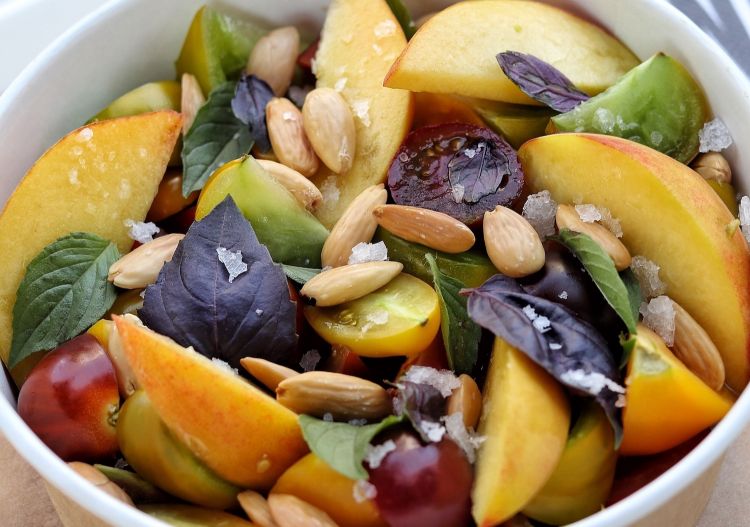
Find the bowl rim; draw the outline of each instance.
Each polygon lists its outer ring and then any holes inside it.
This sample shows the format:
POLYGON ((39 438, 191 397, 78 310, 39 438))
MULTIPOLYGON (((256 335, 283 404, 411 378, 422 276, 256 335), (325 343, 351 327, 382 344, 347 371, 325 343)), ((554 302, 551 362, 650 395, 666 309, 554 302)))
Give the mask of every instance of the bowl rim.
MULTIPOLYGON (((615 527, 640 520, 668 502, 691 484, 722 456, 750 422, 750 389, 745 389, 726 416, 715 426, 705 438, 682 459, 654 480, 627 497, 595 514, 574 523, 570 527, 615 527)), ((40 440, 22 420, 11 403, 11 394, 5 390, 0 398, 0 431, 19 454, 51 485, 81 507, 101 520, 119 526, 163 527, 163 523, 123 503, 95 487, 73 471, 40 440)), ((94 11, 80 20, 49 44, 19 75, 0 96, 0 121, 14 102, 57 56, 104 20, 116 16, 136 0, 109 0, 94 11)), ((638 0, 641 9, 657 11, 663 17, 673 19, 685 27, 714 58, 722 68, 728 71, 746 93, 750 93, 750 80, 724 49, 683 13, 665 0, 638 0)), ((586 3, 596 0, 572 0, 585 9, 586 3)))

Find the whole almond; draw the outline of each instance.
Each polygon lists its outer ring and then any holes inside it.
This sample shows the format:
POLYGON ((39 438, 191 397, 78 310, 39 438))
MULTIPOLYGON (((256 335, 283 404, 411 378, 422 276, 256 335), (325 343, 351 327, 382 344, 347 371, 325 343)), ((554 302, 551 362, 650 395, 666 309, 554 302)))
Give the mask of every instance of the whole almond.
POLYGON ((120 487, 109 479, 101 472, 93 466, 89 464, 81 462, 69 462, 67 465, 79 475, 98 488, 113 497, 129 505, 134 506, 133 502, 129 495, 123 491, 120 487))
POLYGON ((286 26, 273 30, 257 41, 249 57, 246 68, 247 73, 254 75, 264 81, 269 85, 276 96, 282 96, 287 92, 294 74, 297 58, 299 54, 300 37, 296 28, 292 26, 286 26))
POLYGON ((706 180, 714 180, 723 183, 731 183, 732 179, 731 167, 726 159, 721 153, 715 152, 709 152, 700 155, 689 165, 706 180))
POLYGON ((287 494, 271 493, 268 498, 268 504, 270 508, 272 516, 278 527, 338 527, 328 514, 316 507, 292 495, 287 494))
POLYGON ((270 141, 274 152, 280 162, 297 171, 306 177, 310 177, 318 170, 319 164, 318 159, 304 131, 302 114, 292 102, 284 98, 273 98, 266 106, 266 122, 270 141))
POLYGON ((278 527, 273 519, 270 508, 266 499, 260 494, 254 491, 246 490, 237 494, 237 500, 244 511, 252 522, 260 527, 278 527))
POLYGON ((284 187, 308 210, 312 212, 319 206, 323 199, 322 193, 311 181, 295 170, 277 162, 269 160, 257 159, 257 161, 265 171, 284 187))
POLYGON ((556 223, 559 230, 568 229, 572 231, 588 235, 611 257, 618 271, 621 271, 629 267, 632 259, 628 250, 620 240, 608 229, 598 223, 589 223, 582 220, 577 210, 572 205, 559 205, 556 214, 556 223))
POLYGON ((461 412, 464 424, 467 428, 476 428, 478 423, 482 408, 482 396, 477 384, 471 376, 465 374, 461 374, 458 379, 461 384, 458 388, 454 389, 447 402, 446 413, 450 415, 461 412))
POLYGON ((458 253, 465 252, 475 244, 475 237, 472 231, 466 225, 447 214, 417 207, 398 205, 381 205, 372 211, 379 225, 395 235, 406 240, 424 245, 430 248, 448 253, 458 253))
POLYGON ((196 77, 188 73, 183 73, 181 80, 181 113, 183 117, 182 129, 183 135, 187 134, 195 119, 197 113, 201 106, 205 104, 206 100, 196 77))
POLYGON ((545 254, 543 246, 538 234, 525 218, 508 208, 501 206, 497 206, 494 211, 484 213, 483 232, 486 249, 489 257, 496 268, 502 273, 511 277, 520 277, 527 276, 541 269, 545 262, 545 254))
POLYGON ((373 237, 378 225, 373 213, 375 208, 386 203, 387 199, 387 193, 382 183, 367 188, 354 199, 346 209, 331 231, 323 246, 321 254, 321 262, 324 267, 335 267, 346 265, 351 254, 353 247, 360 243, 369 243, 373 237))
POLYGON ((338 420, 363 419, 374 420, 390 414, 392 410, 391 398, 383 387, 370 381, 351 375, 321 371, 311 371, 291 377, 279 383, 276 390, 277 400, 285 407, 299 414, 307 414, 322 418, 326 413, 338 420))
POLYGON ((143 288, 154 283, 164 264, 170 261, 180 241, 184 238, 184 234, 171 234, 154 239, 138 247, 118 260, 109 267, 108 280, 118 287, 126 289, 134 289, 143 288))
POLYGON ((333 172, 339 174, 345 173, 351 168, 356 148, 356 128, 350 106, 338 92, 330 88, 318 88, 311 91, 306 97, 302 110, 304 128, 308 138, 320 160, 333 172))
MULTIPOLYGON (((117 330, 116 324, 111 324, 109 328, 108 341, 108 345, 105 350, 114 367, 118 384, 118 389, 120 394, 124 400, 135 392, 139 386, 135 374, 126 358, 121 339, 117 330)), ((144 326, 139 318, 131 314, 125 314, 124 317, 140 326, 144 326)))
POLYGON ((697 376, 713 389, 717 391, 721 390, 725 381, 725 368, 718 350, 707 333, 689 313, 677 303, 672 301, 675 312, 675 324, 674 343, 671 351, 697 376))
POLYGON ((241 358, 240 363, 244 369, 265 386, 271 390, 275 391, 279 383, 284 380, 294 376, 299 375, 299 373, 291 369, 264 359, 252 357, 241 358))
POLYGON ((403 270, 403 263, 390 261, 377 261, 343 266, 324 271, 311 278, 300 290, 300 294, 315 300, 317 306, 324 307, 337 305, 360 298, 376 290, 385 285, 398 275, 403 270))

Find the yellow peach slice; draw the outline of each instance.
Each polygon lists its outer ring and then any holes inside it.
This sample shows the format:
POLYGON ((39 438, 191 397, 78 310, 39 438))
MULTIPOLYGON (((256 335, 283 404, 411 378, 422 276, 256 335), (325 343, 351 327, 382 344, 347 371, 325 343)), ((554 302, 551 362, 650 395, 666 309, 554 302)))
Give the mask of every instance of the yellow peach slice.
POLYGON ((359 502, 354 499, 354 489, 356 482, 337 472, 314 454, 310 453, 298 461, 284 472, 272 489, 270 493, 291 494, 324 511, 341 527, 384 527, 385 523, 380 516, 375 504, 370 500, 359 502))
POLYGON ((504 75, 496 60, 496 54, 506 51, 515 51, 533 55, 551 64, 562 72, 580 89, 591 95, 597 94, 612 85, 625 73, 638 64, 637 58, 625 47, 601 28, 557 8, 537 2, 514 0, 487 0, 479 2, 469 1, 459 2, 438 13, 422 26, 410 41, 407 47, 392 67, 384 81, 384 86, 421 92, 448 93, 521 104, 538 104, 520 91, 517 86, 504 75))
POLYGON ((349 172, 337 176, 324 167, 311 179, 323 192, 324 199, 316 214, 323 224, 330 228, 354 198, 365 188, 385 181, 387 171, 394 156, 410 127, 412 111, 412 97, 411 92, 384 88, 382 82, 390 66, 407 44, 402 30, 385 0, 373 0, 353 2, 349 0, 333 0, 329 8, 315 60, 317 87, 337 88, 352 108, 356 127, 356 152, 352 152, 353 164, 349 172))
POLYGON ((243 488, 268 489, 284 471, 307 452, 295 414, 237 375, 218 367, 209 359, 125 318, 115 316, 115 321, 125 354, 142 389, 146 392, 158 414, 177 439, 189 448, 193 454, 220 477, 243 488))
POLYGON ((590 203, 608 208, 620 221, 624 235, 622 240, 633 255, 641 255, 661 266, 660 277, 668 286, 667 294, 687 310, 706 331, 719 349, 726 368, 728 385, 739 392, 747 384, 749 375, 750 317, 750 253, 741 232, 728 233, 727 227, 734 219, 725 205, 704 179, 691 169, 667 156, 649 148, 627 140, 608 136, 583 134, 557 134, 530 140, 518 151, 530 191, 548 190, 558 203, 590 203))
MULTIPOLYGON (((4 270, 0 276, 0 356, 7 364, 12 334, 12 311, 18 287, 31 260, 46 246, 61 237, 76 231, 91 232, 116 243, 121 252, 129 251, 132 243, 124 222, 127 218, 141 222, 145 217, 163 176, 181 129, 181 115, 173 111, 166 110, 93 123, 69 133, 43 154, 29 170, 11 196, 0 216, 0 267, 4 270)), ((43 354, 34 354, 13 369, 14 379, 19 383, 43 354)))
POLYGON ((639 325, 636 344, 628 363, 626 382, 626 405, 623 411, 623 423, 624 433, 620 451, 623 455, 644 455, 662 452, 678 445, 720 420, 731 408, 733 401, 732 396, 715 392, 693 373, 669 351, 661 338, 643 325, 639 325))
POLYGON ((479 435, 487 438, 478 453, 472 499, 472 514, 479 527, 496 526, 509 519, 522 509, 546 483, 556 468, 563 452, 568 435, 570 412, 566 396, 561 387, 552 377, 525 355, 496 337, 483 394, 483 410, 478 429, 479 435))

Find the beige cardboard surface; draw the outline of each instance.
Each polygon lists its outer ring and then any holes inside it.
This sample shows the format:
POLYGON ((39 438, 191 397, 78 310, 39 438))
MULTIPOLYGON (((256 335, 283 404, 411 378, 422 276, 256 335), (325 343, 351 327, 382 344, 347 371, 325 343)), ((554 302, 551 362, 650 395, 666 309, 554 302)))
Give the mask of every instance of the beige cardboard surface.
MULTIPOLYGON (((0 434, 0 511, 2 511, 2 526, 7 527, 62 527, 43 483, 31 467, 17 455, 4 437, 0 434)), ((748 429, 729 452, 720 472, 718 482, 711 499, 697 527, 739 527, 745 525, 750 517, 750 481, 748 477, 750 473, 750 429, 748 429)), ((90 527, 82 524, 76 527, 90 527)))

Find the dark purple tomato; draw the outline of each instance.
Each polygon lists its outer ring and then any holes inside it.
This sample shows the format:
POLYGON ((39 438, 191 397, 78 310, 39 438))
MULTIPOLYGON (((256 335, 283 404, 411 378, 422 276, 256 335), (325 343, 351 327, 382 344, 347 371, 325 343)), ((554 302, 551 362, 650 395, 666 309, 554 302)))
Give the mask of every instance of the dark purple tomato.
POLYGON ((607 302, 578 259, 563 245, 553 240, 547 240, 544 244, 546 256, 544 267, 536 273, 521 280, 521 284, 526 291, 535 296, 559 303, 576 313, 580 318, 596 327, 608 340, 616 339, 623 328, 618 316, 607 302))
POLYGON ((464 527, 470 521, 470 494, 473 477, 472 467, 459 447, 451 440, 445 439, 440 442, 423 445, 412 433, 403 433, 394 438, 397 448, 386 456, 378 467, 370 470, 370 482, 377 488, 375 502, 383 518, 390 527, 412 527, 419 526, 442 527, 464 527))
POLYGON ((494 210, 496 206, 501 205, 513 208, 518 206, 524 191, 524 176, 515 151, 503 138, 486 128, 468 124, 452 123, 424 127, 414 130, 409 134, 394 158, 388 172, 388 184, 393 199, 397 204, 415 206, 445 213, 470 226, 477 226, 481 223, 484 212, 494 210))

